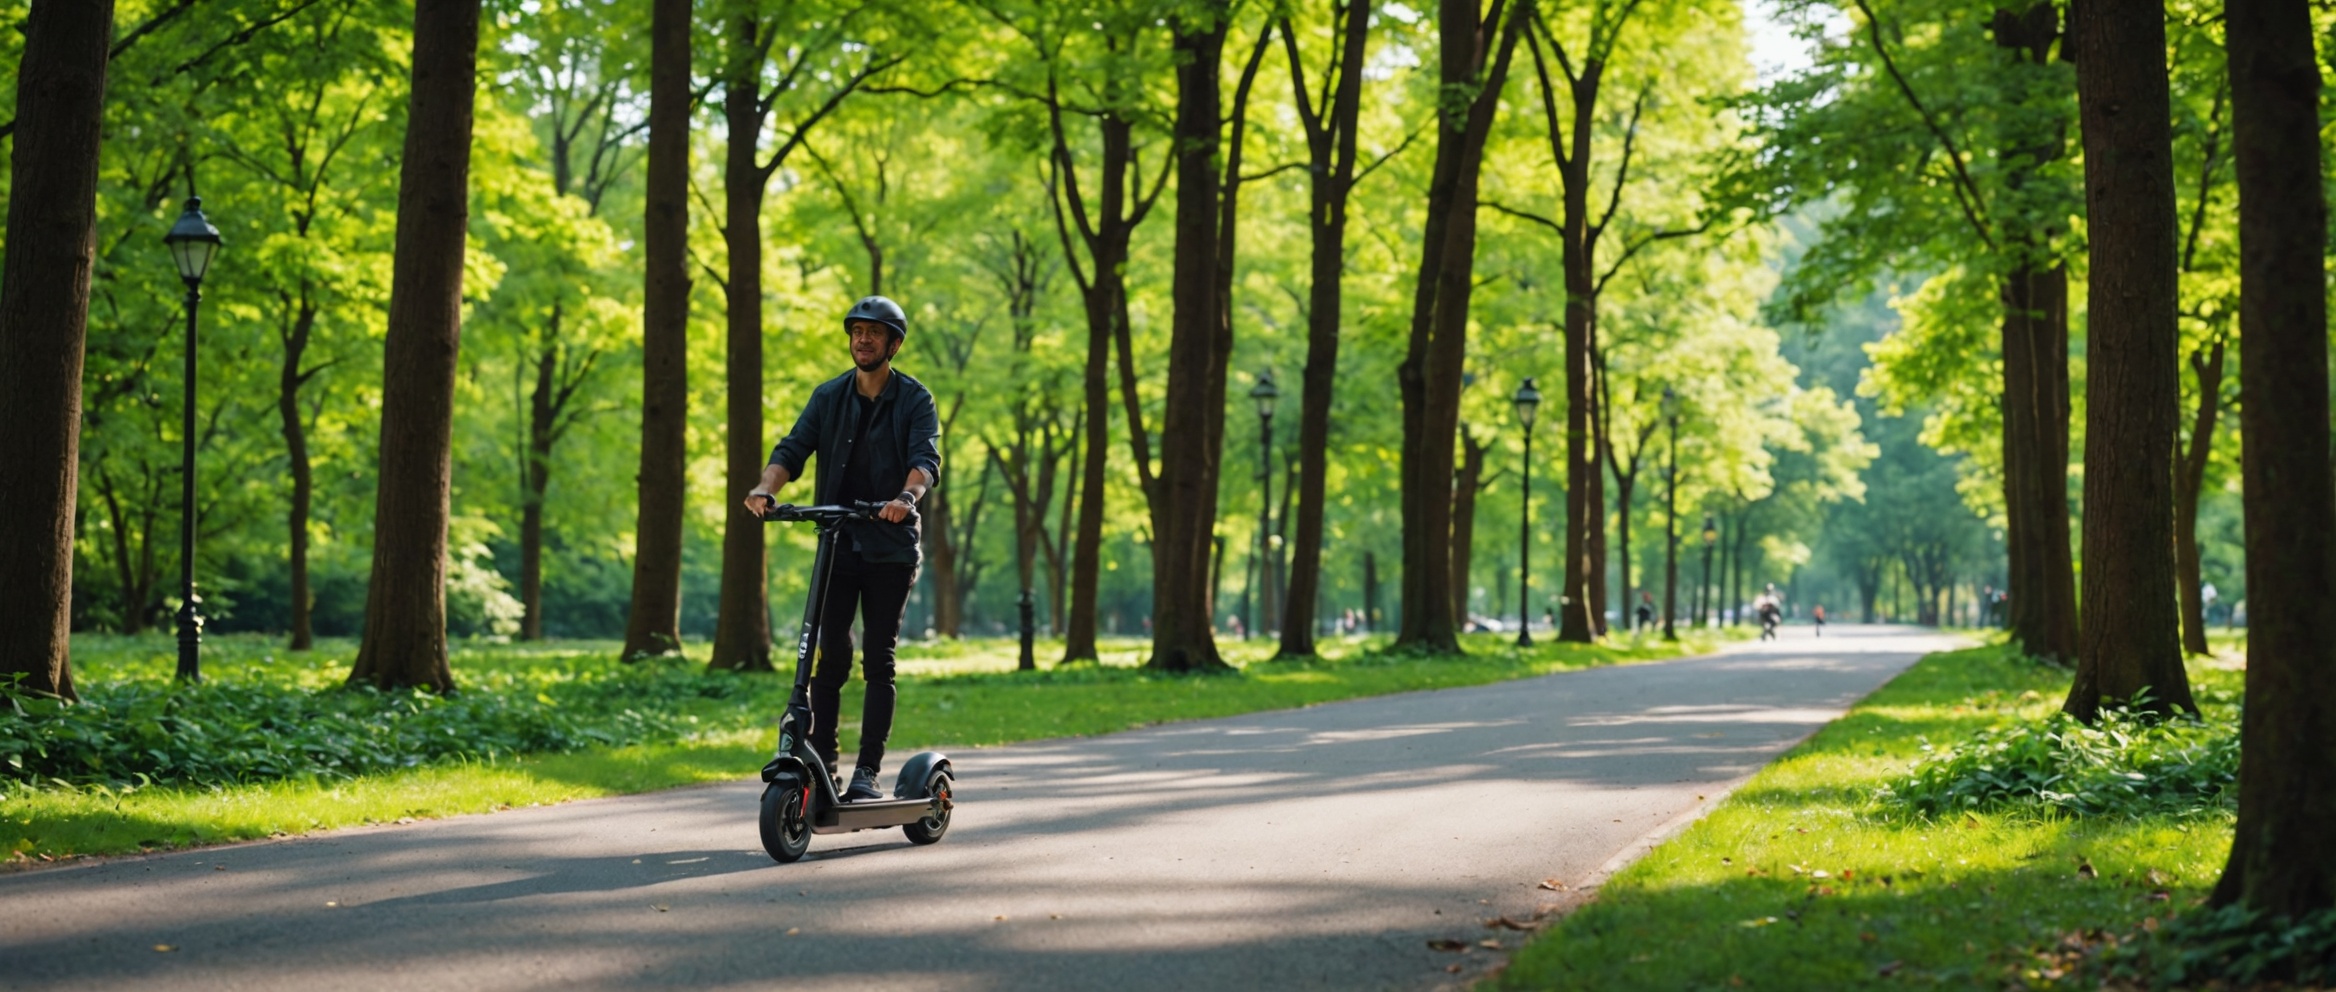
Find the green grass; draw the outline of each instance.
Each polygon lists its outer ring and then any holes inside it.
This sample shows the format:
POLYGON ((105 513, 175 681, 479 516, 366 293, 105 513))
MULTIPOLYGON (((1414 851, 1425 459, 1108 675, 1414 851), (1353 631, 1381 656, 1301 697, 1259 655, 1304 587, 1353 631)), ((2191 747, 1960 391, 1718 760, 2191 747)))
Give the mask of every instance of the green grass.
MULTIPOLYGON (((2027 811, 1915 817, 1876 798, 1881 786, 1901 781, 1926 742, 1944 748, 1983 728, 2042 719, 2059 706, 2070 677, 1991 647, 1930 656, 1751 780, 1705 818, 1607 882, 1592 901, 1520 950, 1498 982, 1499 988, 1644 989, 1987 987, 2052 987, 2061 977, 2033 953, 2071 932, 2099 928, 2127 931, 2197 905, 2219 875, 2229 847, 2232 818, 2226 810, 2179 815, 2072 817, 2027 811)), ((2192 665, 2192 683, 2204 693, 2235 697, 2242 676, 2226 658, 2192 665)))
MULTIPOLYGON (((647 791, 751 775, 773 748, 773 725, 788 693, 788 677, 705 673, 709 692, 657 697, 667 722, 690 728, 680 739, 560 753, 463 760, 345 778, 284 779, 208 787, 0 782, 0 856, 17 865, 82 855, 128 853, 647 791)), ((1222 646, 1239 671, 1217 676, 1164 676, 1136 668, 1146 643, 1130 639, 1106 642, 1101 662, 1015 673, 1015 645, 1006 638, 912 644, 902 650, 900 699, 891 746, 893 753, 1106 733, 1157 723, 1294 707, 1379 694, 1472 685, 1608 664, 1645 661, 1711 650, 1724 635, 1695 631, 1677 645, 1650 637, 1594 647, 1548 643, 1520 652, 1502 635, 1469 635, 1464 656, 1421 656, 1378 651, 1385 638, 1328 638, 1317 662, 1269 662, 1272 641, 1228 642, 1222 646)), ((536 693, 614 668, 615 643, 551 642, 520 645, 462 644, 452 660, 458 685, 468 692, 536 693)), ((230 635, 206 640, 204 670, 213 687, 247 681, 326 691, 345 678, 355 646, 335 641, 305 653, 284 652, 276 640, 230 635)), ((84 688, 127 681, 167 687, 176 645, 165 637, 80 636, 74 642, 76 678, 84 688)), ((843 701, 847 718, 859 713, 856 679, 843 701)), ((847 749, 857 737, 856 718, 842 727, 847 749)), ((1039 646, 1041 660, 1060 653, 1059 643, 1039 646)), ((702 665, 704 645, 697 644, 691 664, 702 665)))

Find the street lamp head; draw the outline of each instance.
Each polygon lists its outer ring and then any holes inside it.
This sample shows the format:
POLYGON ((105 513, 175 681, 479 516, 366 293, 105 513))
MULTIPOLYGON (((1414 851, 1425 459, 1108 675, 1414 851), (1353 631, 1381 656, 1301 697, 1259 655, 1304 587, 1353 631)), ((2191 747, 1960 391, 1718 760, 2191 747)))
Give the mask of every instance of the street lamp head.
POLYGON ((201 208, 201 198, 189 197, 185 203, 184 211, 164 238, 183 280, 191 285, 200 283, 222 245, 220 233, 207 219, 201 208))
POLYGON ((1706 546, 1715 543, 1719 535, 1714 517, 1707 513, 1704 518, 1701 535, 1706 546))
POLYGON ((1248 392, 1255 405, 1260 418, 1271 418, 1280 394, 1268 369, 1259 373, 1255 386, 1248 392))
POLYGON ((1667 386, 1663 389, 1661 401, 1661 410, 1665 419, 1676 418, 1679 411, 1679 398, 1673 387, 1667 386))
POLYGON ((1542 400, 1542 395, 1535 385, 1535 377, 1526 377, 1514 395, 1513 400, 1519 423, 1529 430, 1533 424, 1538 407, 1542 400))

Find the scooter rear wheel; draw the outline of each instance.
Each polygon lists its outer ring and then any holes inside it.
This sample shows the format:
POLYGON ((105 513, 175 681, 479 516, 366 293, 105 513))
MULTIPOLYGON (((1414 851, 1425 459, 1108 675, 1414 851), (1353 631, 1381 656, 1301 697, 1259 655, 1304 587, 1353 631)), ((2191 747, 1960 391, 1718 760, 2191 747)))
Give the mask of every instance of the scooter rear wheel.
POLYGON ((811 829, 805 806, 807 789, 789 777, 767 785, 761 802, 760 833, 765 850, 779 863, 791 863, 802 858, 807 851, 811 835, 811 829))
POLYGON ((926 795, 935 800, 935 808, 925 818, 904 826, 904 833, 911 842, 918 845, 929 845, 940 841, 949 827, 953 805, 953 778, 946 769, 935 769, 926 781, 926 795))

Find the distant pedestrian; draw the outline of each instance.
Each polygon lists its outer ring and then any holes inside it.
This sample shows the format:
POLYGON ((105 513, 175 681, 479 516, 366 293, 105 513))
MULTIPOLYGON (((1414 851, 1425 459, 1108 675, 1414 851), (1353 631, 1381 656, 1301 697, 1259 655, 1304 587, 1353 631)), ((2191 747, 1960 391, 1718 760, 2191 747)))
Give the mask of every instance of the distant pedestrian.
POLYGON ((1814 605, 1811 614, 1815 629, 1815 636, 1821 637, 1826 620, 1826 611, 1820 602, 1814 605))
POLYGON ((1642 631, 1651 627, 1654 619, 1654 607, 1651 591, 1641 589, 1641 600, 1636 607, 1635 615, 1638 629, 1642 631))

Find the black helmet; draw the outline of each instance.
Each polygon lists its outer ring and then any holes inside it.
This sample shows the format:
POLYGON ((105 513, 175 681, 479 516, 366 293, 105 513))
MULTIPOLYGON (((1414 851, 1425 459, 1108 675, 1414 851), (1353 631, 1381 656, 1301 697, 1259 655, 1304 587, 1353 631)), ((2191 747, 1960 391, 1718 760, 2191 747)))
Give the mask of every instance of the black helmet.
POLYGON ((896 339, 905 339, 907 331, 905 312, 897 303, 883 296, 869 296, 858 301, 844 317, 844 326, 848 332, 854 321, 870 321, 883 324, 891 328, 896 339))

